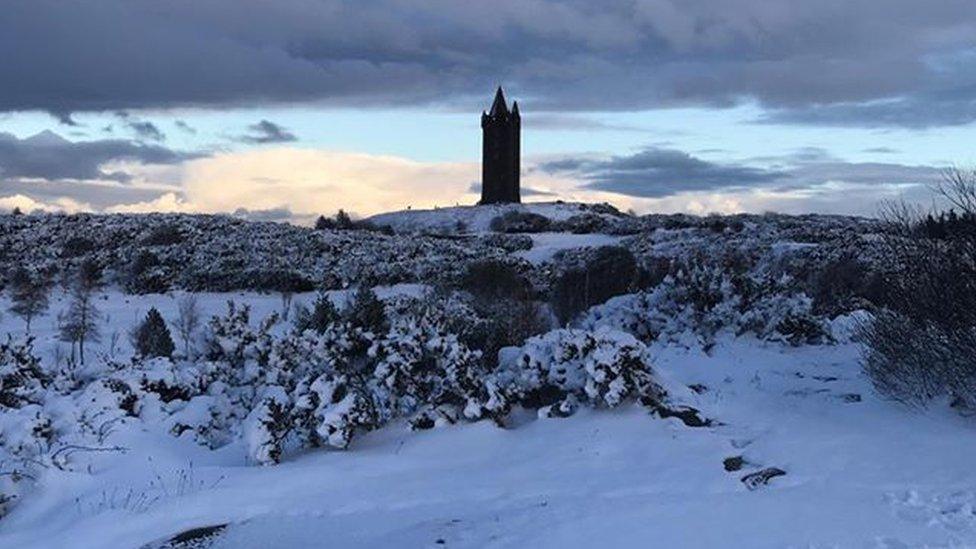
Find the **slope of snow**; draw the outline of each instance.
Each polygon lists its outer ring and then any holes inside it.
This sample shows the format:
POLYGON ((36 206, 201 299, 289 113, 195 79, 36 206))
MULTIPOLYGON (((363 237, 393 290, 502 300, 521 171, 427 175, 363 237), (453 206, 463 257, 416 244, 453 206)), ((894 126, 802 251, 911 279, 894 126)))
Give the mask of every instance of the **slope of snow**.
POLYGON ((507 430, 485 422, 410 434, 401 426, 392 426, 361 438, 347 451, 313 451, 271 468, 247 466, 238 443, 213 452, 159 433, 122 432, 110 442, 131 448, 128 453, 100 458, 90 475, 49 470, 40 480, 41 488, 0 523, 0 547, 138 547, 192 528, 229 523, 211 547, 717 547, 899 547, 976 545, 976 471, 971 465, 976 446, 972 422, 940 411, 917 414, 876 398, 859 370, 856 345, 791 348, 744 339, 724 340, 708 354, 671 347, 657 347, 656 366, 678 382, 702 386, 694 404, 721 423, 709 428, 688 428, 675 419, 658 420, 636 406, 610 411, 581 411, 570 419, 536 419, 524 415, 507 430), (779 467, 788 473, 751 492, 739 478, 764 467, 779 467), (746 463, 741 471, 725 472, 723 459, 741 455, 746 463))
POLYGON ((540 233, 529 235, 534 243, 531 249, 518 252, 513 254, 535 264, 540 264, 551 260, 558 251, 569 249, 606 246, 618 244, 623 237, 601 234, 540 233))
POLYGON ((428 210, 408 210, 378 214, 367 220, 379 226, 390 226, 398 233, 421 232, 435 233, 440 232, 453 233, 458 231, 459 224, 463 224, 464 231, 481 232, 489 230, 491 219, 510 211, 521 211, 542 215, 553 221, 559 221, 591 211, 590 206, 582 203, 541 202, 537 203, 476 205, 472 206, 461 206, 428 210))

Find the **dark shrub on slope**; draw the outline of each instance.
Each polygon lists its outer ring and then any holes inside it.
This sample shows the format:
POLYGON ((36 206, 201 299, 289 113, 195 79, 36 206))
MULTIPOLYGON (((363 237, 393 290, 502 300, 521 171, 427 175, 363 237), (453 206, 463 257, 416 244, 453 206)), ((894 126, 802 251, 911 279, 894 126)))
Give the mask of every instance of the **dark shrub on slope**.
POLYGON ((591 306, 604 302, 612 297, 633 291, 639 276, 636 260, 633 254, 625 248, 613 246, 607 246, 595 249, 583 266, 569 268, 554 281, 550 301, 554 312, 561 323, 569 322, 575 315, 591 306))
POLYGON ((492 231, 504 233, 532 233, 543 232, 549 230, 551 225, 550 220, 544 216, 535 213, 512 210, 492 219, 490 223, 490 227, 492 231))

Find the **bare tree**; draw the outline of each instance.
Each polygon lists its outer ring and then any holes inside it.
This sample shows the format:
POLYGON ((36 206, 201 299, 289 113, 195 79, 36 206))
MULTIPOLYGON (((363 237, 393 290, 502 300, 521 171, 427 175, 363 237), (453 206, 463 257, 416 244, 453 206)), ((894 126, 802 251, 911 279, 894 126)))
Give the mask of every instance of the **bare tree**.
POLYGON ((188 293, 182 296, 178 303, 178 317, 173 323, 174 327, 183 343, 184 347, 184 357, 190 358, 190 344, 194 333, 199 328, 201 321, 201 316, 196 296, 188 293))
POLYGON ((954 167, 942 171, 942 181, 934 186, 934 191, 955 208, 961 209, 961 213, 976 214, 976 169, 965 169, 954 167))
POLYGON ((944 172, 943 182, 932 189, 952 209, 928 213, 904 203, 889 203, 882 213, 890 229, 879 242, 888 258, 884 265, 882 301, 885 308, 859 328, 859 338, 866 346, 863 361, 867 373, 881 393, 902 401, 922 406, 937 396, 950 396, 955 405, 976 410, 976 258, 976 171, 953 168, 944 172))
POLYGON ((95 289, 80 276, 71 293, 72 300, 67 310, 62 312, 59 316, 59 330, 61 340, 72 344, 72 355, 75 345, 78 345, 80 364, 85 365, 85 342, 100 342, 100 333, 98 323, 101 315, 94 303, 95 289))
POLYGON ((10 311, 24 319, 26 326, 26 332, 30 332, 32 319, 47 310, 49 305, 48 295, 50 286, 49 279, 40 274, 32 275, 25 267, 21 266, 14 269, 10 276, 10 296, 11 302, 10 311))

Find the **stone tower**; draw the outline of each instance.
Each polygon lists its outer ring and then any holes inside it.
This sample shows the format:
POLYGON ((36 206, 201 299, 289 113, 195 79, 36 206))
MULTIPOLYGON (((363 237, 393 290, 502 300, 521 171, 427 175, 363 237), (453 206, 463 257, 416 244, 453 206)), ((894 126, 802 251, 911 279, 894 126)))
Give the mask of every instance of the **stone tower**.
POLYGON ((481 124, 483 136, 482 194, 480 204, 505 203, 520 203, 520 116, 517 102, 513 103, 512 111, 509 111, 501 86, 499 86, 489 113, 482 112, 481 124))

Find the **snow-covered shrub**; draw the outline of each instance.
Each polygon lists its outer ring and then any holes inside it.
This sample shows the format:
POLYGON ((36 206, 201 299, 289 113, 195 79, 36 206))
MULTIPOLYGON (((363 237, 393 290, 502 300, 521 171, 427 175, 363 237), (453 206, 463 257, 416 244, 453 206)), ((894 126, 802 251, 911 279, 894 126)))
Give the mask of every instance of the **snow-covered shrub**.
POLYGON ((554 223, 552 229, 556 231, 578 234, 586 234, 606 232, 611 224, 606 217, 595 213, 583 213, 585 214, 575 215, 561 221, 554 223))
POLYGON ((52 420, 40 405, 33 404, 14 410, 4 410, 0 415, 0 518, 4 517, 17 500, 21 498, 27 490, 27 485, 35 479, 44 465, 44 457, 51 449, 55 436, 52 420))
POLYGON ((602 305, 591 308, 577 323, 581 328, 590 329, 605 326, 632 334, 643 342, 650 343, 661 338, 672 343, 687 343, 686 336, 691 335, 698 344, 706 348, 713 344, 717 335, 724 331, 737 336, 751 334, 764 339, 784 342, 794 345, 823 343, 831 340, 826 320, 812 314, 810 299, 802 294, 780 293, 776 291, 740 294, 734 285, 721 275, 713 279, 701 277, 696 278, 697 287, 690 287, 680 280, 669 276, 664 282, 649 292, 641 292, 615 298, 602 305))
POLYGON ((383 303, 378 298, 373 290, 366 286, 359 286, 351 302, 344 311, 343 317, 354 327, 374 333, 384 332, 388 324, 383 303))
POLYGON ((318 295, 312 305, 310 310, 306 307, 300 305, 297 309, 294 324, 296 332, 300 333, 306 330, 313 330, 321 335, 330 325, 339 319, 339 313, 329 297, 324 293, 318 295))
POLYGON ((205 334, 206 348, 205 357, 212 362, 225 362, 234 367, 242 368, 248 359, 260 359, 266 356, 270 348, 271 339, 269 333, 270 327, 277 323, 278 317, 274 314, 263 320, 257 328, 250 326, 250 307, 246 305, 238 306, 234 301, 228 301, 228 311, 226 316, 213 316, 207 325, 205 334))
POLYGON ((492 231, 502 233, 535 233, 547 231, 550 227, 550 220, 545 216, 531 212, 515 210, 511 210, 492 219, 490 223, 490 227, 492 231))
POLYGON ((33 338, 29 337, 22 341, 18 341, 8 334, 6 341, 0 344, 0 408, 18 408, 30 403, 35 403, 39 401, 42 392, 49 379, 41 367, 40 361, 33 353, 33 338))
POLYGON ((144 392, 156 395, 162 403, 168 403, 175 400, 189 401, 193 397, 205 392, 207 383, 205 375, 197 366, 192 364, 175 362, 165 356, 155 358, 134 360, 133 364, 124 371, 144 392))
POLYGON ((509 386, 522 404, 535 408, 550 406, 562 413, 569 413, 578 401, 594 406, 615 407, 627 400, 641 400, 647 403, 660 403, 667 393, 656 379, 647 347, 629 334, 604 328, 596 330, 559 329, 531 339, 522 347, 518 356, 506 369, 505 374, 510 376, 509 386))
POLYGON ((480 237, 480 241, 488 246, 502 249, 510 253, 525 250, 530 250, 533 246, 533 242, 530 236, 523 234, 495 233, 491 233, 480 237))
POLYGON ((281 387, 268 387, 258 405, 247 418, 244 430, 244 439, 248 450, 248 454, 263 465, 279 463, 288 437, 291 431, 290 403, 287 395, 281 387))
POLYGON ((367 384, 361 379, 346 375, 324 375, 315 380, 310 387, 317 403, 312 413, 316 423, 316 433, 320 439, 330 446, 342 449, 347 447, 356 433, 375 429, 381 425, 380 412, 367 384))

